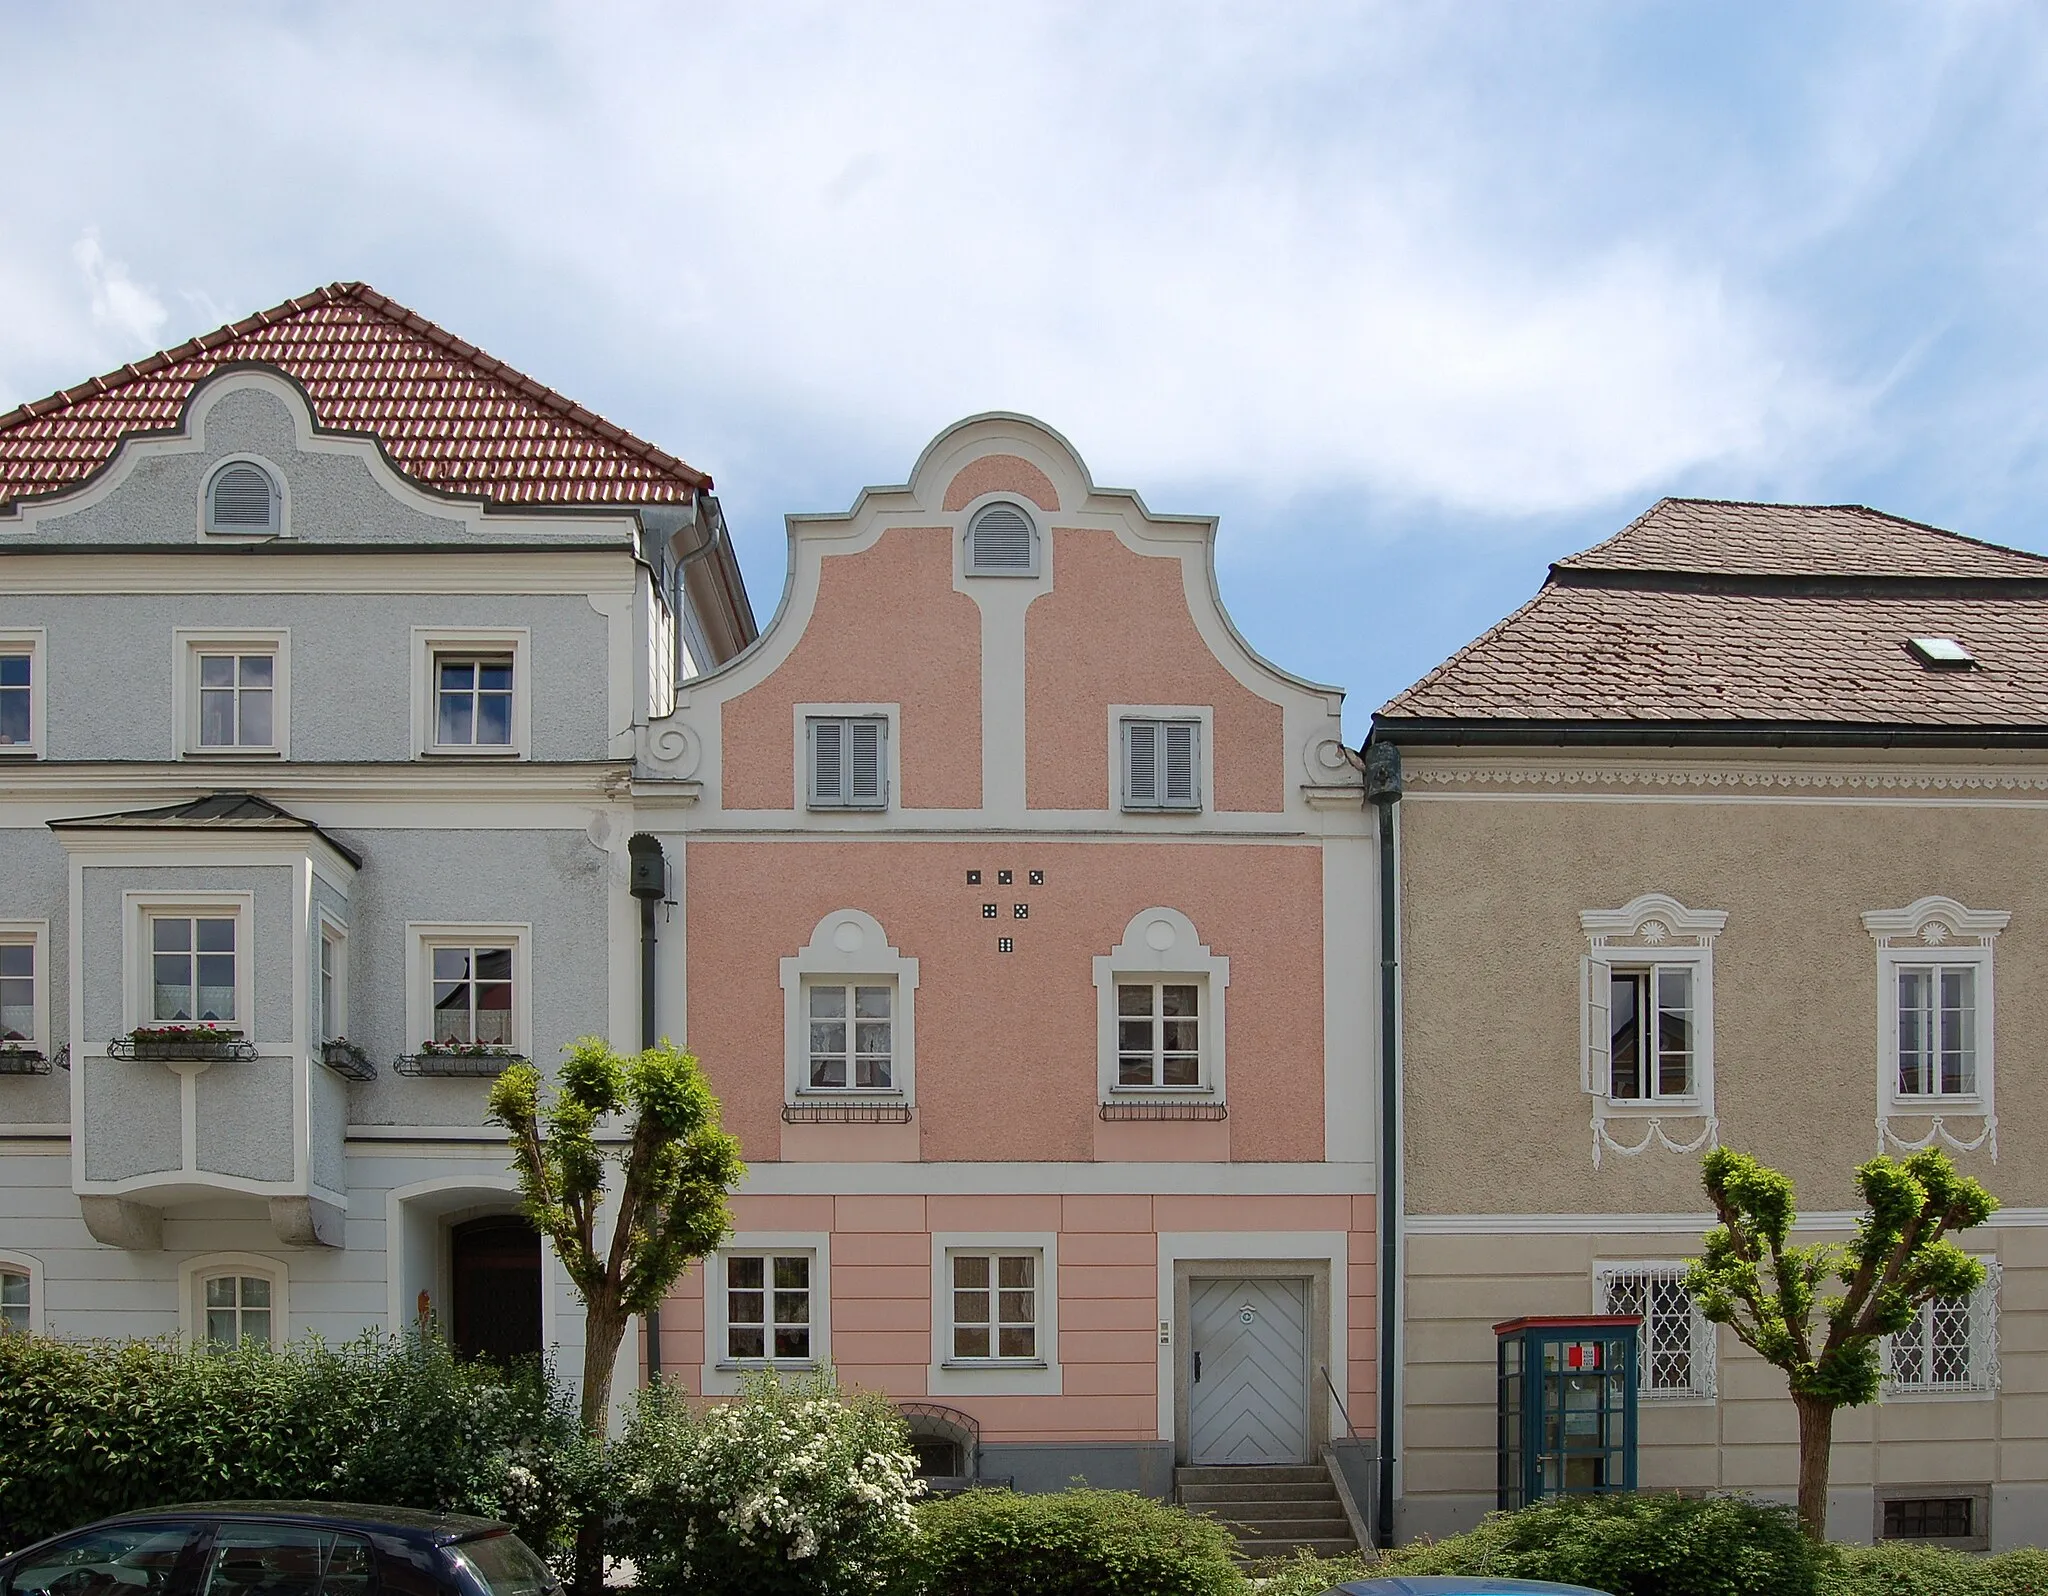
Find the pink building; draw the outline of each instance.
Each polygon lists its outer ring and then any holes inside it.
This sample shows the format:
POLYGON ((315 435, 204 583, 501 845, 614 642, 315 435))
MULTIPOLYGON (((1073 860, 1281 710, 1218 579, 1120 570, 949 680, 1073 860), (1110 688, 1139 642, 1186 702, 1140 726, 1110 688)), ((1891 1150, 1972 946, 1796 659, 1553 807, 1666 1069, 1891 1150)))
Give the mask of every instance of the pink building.
POLYGON ((1098 489, 1063 438, 1024 417, 989 414, 953 425, 924 450, 906 486, 868 489, 847 513, 790 518, 790 572, 780 610, 752 649, 681 688, 676 713, 648 727, 634 807, 667 851, 673 902, 659 945, 659 1024, 706 1061, 750 1166, 731 1247, 687 1278, 660 1314, 658 1366, 694 1390, 728 1391, 747 1367, 832 1362, 844 1381, 965 1416, 928 1416, 935 1468, 1054 1488, 1075 1477, 1166 1494, 1178 1465, 1319 1465, 1330 1447, 1365 1496, 1375 1398, 1374 837, 1359 774, 1341 743, 1338 692, 1291 676, 1252 653, 1220 607, 1211 518, 1154 515, 1131 491, 1098 489))

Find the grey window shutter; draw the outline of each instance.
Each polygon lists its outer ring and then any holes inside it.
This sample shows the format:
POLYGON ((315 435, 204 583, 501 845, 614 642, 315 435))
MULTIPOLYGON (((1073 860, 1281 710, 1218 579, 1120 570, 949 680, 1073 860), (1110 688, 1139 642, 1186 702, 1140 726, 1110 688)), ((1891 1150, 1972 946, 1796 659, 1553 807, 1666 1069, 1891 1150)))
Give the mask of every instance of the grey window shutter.
POLYGON ((1158 759, 1157 741, 1159 725, 1150 721, 1131 721, 1126 723, 1126 804, 1133 806, 1155 806, 1159 802, 1158 759))
POLYGON ((276 526, 274 489, 269 477, 260 469, 252 465, 234 464, 224 469, 213 479, 210 510, 210 524, 217 529, 245 531, 268 531, 276 526))
POLYGON ((845 722, 831 719, 816 719, 811 722, 812 741, 810 797, 814 803, 835 804, 845 801, 843 742, 845 722))
POLYGON ((868 805, 881 804, 884 795, 883 735, 886 722, 875 719, 856 719, 848 723, 849 736, 847 802, 854 804, 868 805))
POLYGON ((1582 959, 1582 1084, 1582 1090, 1593 1095, 1607 1095, 1611 1086, 1611 994, 1612 970, 1608 961, 1590 955, 1582 959))
POLYGON ((985 574, 1030 574, 1033 566, 1032 525, 1022 511, 1011 505, 994 503, 977 514, 969 530, 967 567, 970 572, 985 574))
POLYGON ((1197 802, 1195 744, 1197 725, 1192 722, 1166 722, 1161 728, 1164 743, 1161 803, 1173 806, 1194 806, 1197 802))

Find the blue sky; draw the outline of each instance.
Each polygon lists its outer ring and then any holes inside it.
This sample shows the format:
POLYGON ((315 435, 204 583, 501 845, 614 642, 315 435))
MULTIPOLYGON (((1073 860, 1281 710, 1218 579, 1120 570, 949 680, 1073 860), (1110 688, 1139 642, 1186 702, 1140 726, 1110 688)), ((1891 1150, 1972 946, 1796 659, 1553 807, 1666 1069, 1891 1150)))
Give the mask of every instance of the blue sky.
POLYGON ((1155 509, 1219 514, 1221 586, 1242 631, 1277 663, 1350 690, 1349 725, 1533 592, 1547 560, 1599 540, 1663 493, 1867 504, 2002 542, 2048 550, 2048 13, 2025 4, 1498 4, 668 5, 49 5, 0 0, 10 159, 0 177, 0 409, 329 281, 358 277, 715 475, 763 619, 781 588, 784 513, 845 507, 862 484, 900 481, 928 437, 959 415, 996 407, 1036 413, 1074 441, 1101 483, 1138 488, 1155 509))

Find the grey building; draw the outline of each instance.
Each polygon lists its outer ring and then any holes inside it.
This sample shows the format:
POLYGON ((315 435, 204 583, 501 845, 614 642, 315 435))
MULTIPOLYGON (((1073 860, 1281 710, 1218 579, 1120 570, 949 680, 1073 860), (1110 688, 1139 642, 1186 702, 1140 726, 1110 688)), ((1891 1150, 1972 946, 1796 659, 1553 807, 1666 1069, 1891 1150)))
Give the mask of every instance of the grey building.
POLYGON ((580 1034, 638 1043, 639 914, 626 878, 636 753, 648 722, 671 713, 678 683, 744 649, 755 625, 707 478, 360 285, 336 285, 0 418, 0 1310, 10 1325, 61 1334, 340 1338, 434 1314, 466 1346, 579 1346, 576 1301, 515 1208, 501 1135, 482 1123, 489 1080, 513 1056, 551 1065, 580 1034))

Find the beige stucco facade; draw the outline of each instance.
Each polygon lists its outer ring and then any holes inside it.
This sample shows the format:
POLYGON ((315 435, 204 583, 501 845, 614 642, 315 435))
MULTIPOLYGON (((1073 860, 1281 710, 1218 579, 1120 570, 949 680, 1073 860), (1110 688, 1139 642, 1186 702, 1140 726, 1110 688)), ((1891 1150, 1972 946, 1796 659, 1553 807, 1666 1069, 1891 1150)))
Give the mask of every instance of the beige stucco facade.
MULTIPOLYGON (((1400 816, 1405 1276, 1400 1454, 1403 1534, 1441 1533, 1470 1523, 1494 1501, 1494 1323, 1519 1315, 1599 1312, 1598 1269, 1629 1258, 1674 1264, 1694 1254, 1707 1219, 1697 1148, 1718 1142, 1751 1152, 1795 1178, 1810 1237, 1844 1232, 1856 1165, 1885 1149, 1927 1138, 1934 1121, 1879 1102, 1885 1070, 1879 938, 1863 917, 1939 899, 1976 913, 1982 937, 1943 922, 1920 935, 1921 945, 1988 950, 1988 979, 1980 975, 1982 1101, 1952 1105, 1940 1144, 2002 1199, 2004 1211, 1965 1245, 1999 1263, 1994 1390, 1898 1395, 1839 1419, 1830 1528, 1839 1538, 1869 1539, 1883 1488, 1924 1485, 1981 1490, 1994 1545, 2048 1542, 2048 1058, 2039 1044, 2048 1005, 2048 760, 2022 754, 1708 750, 1514 751, 1408 748, 1400 816), (1660 1115, 1613 1110, 1585 1077, 1587 965, 1599 952, 1584 916, 1629 905, 1655 893, 1708 920, 1711 1090, 1660 1115)), ((1642 1484, 1789 1493, 1796 1477, 1793 1414, 1781 1377, 1719 1331, 1711 1396, 1645 1398, 1642 1407, 1642 1484)), ((1661 908, 1647 938, 1625 938, 1615 961, 1690 945, 1674 915, 1661 908)))

